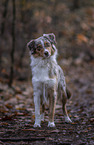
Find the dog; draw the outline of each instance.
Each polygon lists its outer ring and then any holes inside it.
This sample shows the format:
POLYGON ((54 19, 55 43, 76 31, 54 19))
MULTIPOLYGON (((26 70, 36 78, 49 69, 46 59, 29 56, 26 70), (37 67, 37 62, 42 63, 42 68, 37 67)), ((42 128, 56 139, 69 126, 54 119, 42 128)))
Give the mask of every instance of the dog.
POLYGON ((63 71, 59 65, 58 64, 56 59, 57 57, 57 52, 55 35, 52 33, 48 34, 42 34, 44 35, 27 43, 27 47, 29 48, 30 52, 31 63, 32 75, 33 94, 34 98, 35 110, 35 122, 34 127, 41 127, 41 121, 44 120, 44 117, 45 103, 49 103, 49 118, 48 127, 55 127, 54 119, 55 109, 58 96, 62 101, 62 107, 66 123, 67 122, 72 122, 68 115, 67 111, 66 106, 67 99, 69 99, 71 95, 69 91, 67 90, 66 85, 65 79, 63 71), (41 109, 41 115, 40 112, 40 107, 41 109))

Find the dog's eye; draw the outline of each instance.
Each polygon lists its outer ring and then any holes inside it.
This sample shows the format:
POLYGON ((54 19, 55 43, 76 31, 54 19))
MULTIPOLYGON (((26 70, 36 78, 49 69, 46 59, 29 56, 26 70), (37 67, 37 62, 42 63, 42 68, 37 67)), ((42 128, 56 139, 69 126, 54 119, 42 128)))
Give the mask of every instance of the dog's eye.
POLYGON ((42 46, 40 45, 39 46, 38 44, 37 49, 39 52, 42 48, 42 46))
POLYGON ((47 42, 46 41, 44 45, 46 46, 44 47, 49 47, 51 45, 47 42))

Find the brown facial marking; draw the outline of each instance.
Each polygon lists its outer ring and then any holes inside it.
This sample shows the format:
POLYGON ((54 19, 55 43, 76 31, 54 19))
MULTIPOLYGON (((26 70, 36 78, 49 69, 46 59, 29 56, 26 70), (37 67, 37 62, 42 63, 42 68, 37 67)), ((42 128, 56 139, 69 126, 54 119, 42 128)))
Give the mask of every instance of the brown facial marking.
POLYGON ((37 51, 36 49, 36 54, 33 55, 36 57, 40 57, 38 56, 43 57, 44 55, 44 50, 37 51))
POLYGON ((36 46, 36 53, 33 55, 36 57, 40 57, 38 56, 43 57, 44 55, 44 50, 41 44, 42 43, 38 43, 36 46))
POLYGON ((44 46, 46 47, 50 47, 50 43, 48 42, 44 42, 44 46))
POLYGON ((41 51, 42 47, 42 45, 40 44, 38 44, 36 49, 37 51, 41 51))

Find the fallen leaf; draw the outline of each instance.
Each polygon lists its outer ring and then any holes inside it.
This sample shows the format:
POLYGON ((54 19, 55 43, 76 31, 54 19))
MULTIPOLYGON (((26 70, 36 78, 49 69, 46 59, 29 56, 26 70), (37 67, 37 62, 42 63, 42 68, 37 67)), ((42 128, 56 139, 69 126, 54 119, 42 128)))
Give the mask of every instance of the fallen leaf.
POLYGON ((48 131, 48 133, 59 133, 61 131, 57 129, 56 130, 48 131))
POLYGON ((80 117, 76 115, 73 117, 78 118, 80 117))
POLYGON ((90 118, 90 122, 94 122, 94 118, 90 118))
POLYGON ((22 94, 21 88, 17 86, 15 86, 15 89, 16 93, 22 94))
POLYGON ((1 122, 0 125, 7 125, 9 124, 5 122, 1 122))
POLYGON ((86 128, 89 130, 91 130, 91 127, 86 128))
POLYGON ((2 117, 3 122, 4 121, 8 120, 12 120, 14 115, 6 115, 2 117))
POLYGON ((9 104, 5 104, 5 105, 8 109, 12 109, 13 107, 13 106, 9 104))
POLYGON ((78 34, 77 37, 78 42, 82 43, 83 42, 87 43, 88 42, 88 38, 84 35, 82 34, 78 34))

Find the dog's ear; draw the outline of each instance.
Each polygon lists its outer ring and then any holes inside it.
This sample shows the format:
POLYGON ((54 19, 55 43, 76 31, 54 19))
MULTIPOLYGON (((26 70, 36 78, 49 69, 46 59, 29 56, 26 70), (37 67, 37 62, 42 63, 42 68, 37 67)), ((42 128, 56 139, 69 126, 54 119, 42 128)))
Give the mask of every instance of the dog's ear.
POLYGON ((27 42, 27 46, 31 52, 31 54, 34 54, 35 52, 35 42, 36 41, 32 40, 28 43, 27 42))
POLYGON ((55 35, 52 33, 48 34, 44 34, 42 35, 52 43, 50 44, 56 44, 56 42, 55 35))

